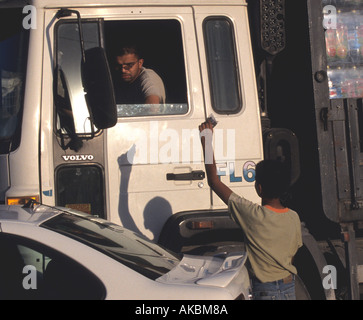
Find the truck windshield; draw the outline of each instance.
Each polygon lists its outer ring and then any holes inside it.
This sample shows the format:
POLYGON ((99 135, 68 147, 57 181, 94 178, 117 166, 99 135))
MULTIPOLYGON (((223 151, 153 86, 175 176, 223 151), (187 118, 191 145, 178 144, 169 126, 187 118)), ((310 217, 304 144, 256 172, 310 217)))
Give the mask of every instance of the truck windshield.
POLYGON ((89 218, 81 216, 66 214, 61 214, 43 223, 41 226, 67 236, 83 243, 107 255, 139 273, 153 280, 165 274, 175 267, 179 263, 180 259, 175 255, 164 249, 158 245, 143 237, 108 221, 90 216, 89 218))
POLYGON ((21 9, 0 9, 0 75, 1 89, 0 112, 0 155, 14 150, 18 147, 20 140, 20 125, 22 117, 24 89, 25 85, 26 66, 28 47, 29 31, 22 27, 22 19, 24 18, 21 9))

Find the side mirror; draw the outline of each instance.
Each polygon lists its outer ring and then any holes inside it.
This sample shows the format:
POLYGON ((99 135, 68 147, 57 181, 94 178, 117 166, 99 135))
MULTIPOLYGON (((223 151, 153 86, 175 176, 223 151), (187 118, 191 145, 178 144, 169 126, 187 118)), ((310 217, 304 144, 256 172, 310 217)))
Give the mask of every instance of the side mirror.
POLYGON ((104 49, 100 47, 95 47, 84 51, 84 59, 82 62, 81 70, 82 74, 82 80, 85 92, 85 96, 92 122, 99 129, 104 129, 112 127, 117 123, 117 108, 114 93, 113 84, 110 71, 109 66, 104 49))

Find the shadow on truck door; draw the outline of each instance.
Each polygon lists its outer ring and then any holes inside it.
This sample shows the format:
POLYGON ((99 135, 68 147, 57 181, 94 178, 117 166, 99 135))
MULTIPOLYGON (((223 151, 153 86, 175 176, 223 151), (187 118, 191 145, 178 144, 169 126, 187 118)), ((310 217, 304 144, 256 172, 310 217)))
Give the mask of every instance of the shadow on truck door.
MULTIPOLYGON (((138 212, 130 212, 129 201, 129 183, 132 170, 132 165, 135 152, 135 144, 129 150, 129 151, 121 155, 118 159, 119 168, 121 173, 120 184, 120 192, 118 210, 119 216, 123 226, 141 235, 146 236, 140 230, 133 217, 138 212)), ((144 228, 150 230, 154 236, 154 240, 156 243, 158 235, 159 235, 164 224, 172 214, 172 209, 170 203, 162 197, 158 196, 151 199, 146 205, 143 212, 144 228)))

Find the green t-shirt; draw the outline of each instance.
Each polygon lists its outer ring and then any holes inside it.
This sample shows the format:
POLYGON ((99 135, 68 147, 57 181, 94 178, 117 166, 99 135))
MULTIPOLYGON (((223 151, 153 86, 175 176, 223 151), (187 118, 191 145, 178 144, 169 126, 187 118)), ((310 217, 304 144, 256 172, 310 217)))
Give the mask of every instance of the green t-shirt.
POLYGON ((301 226, 298 214, 294 211, 288 208, 279 210, 268 206, 262 206, 252 202, 232 192, 228 204, 230 213, 232 217, 242 228, 247 239, 246 248, 250 264, 255 275, 261 282, 267 282, 274 281, 285 278, 291 273, 296 274, 297 270, 292 264, 292 260, 298 249, 302 245, 301 226))

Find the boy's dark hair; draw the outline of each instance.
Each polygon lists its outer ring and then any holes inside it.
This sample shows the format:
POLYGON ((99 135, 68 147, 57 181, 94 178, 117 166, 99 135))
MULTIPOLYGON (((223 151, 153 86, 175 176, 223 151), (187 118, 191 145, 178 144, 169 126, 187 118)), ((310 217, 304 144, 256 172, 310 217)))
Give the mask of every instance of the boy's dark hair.
POLYGON ((256 165, 256 174, 255 178, 257 183, 261 185, 262 191, 262 196, 265 198, 280 198, 284 196, 287 192, 290 186, 290 171, 288 167, 280 161, 276 160, 263 160, 256 165))

